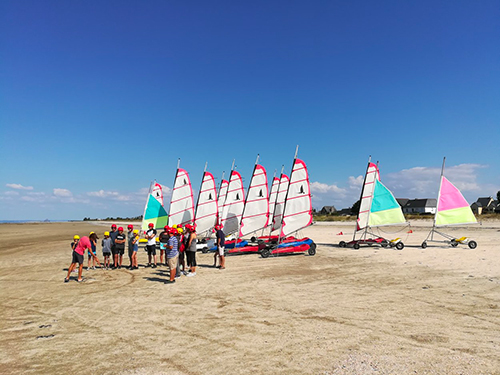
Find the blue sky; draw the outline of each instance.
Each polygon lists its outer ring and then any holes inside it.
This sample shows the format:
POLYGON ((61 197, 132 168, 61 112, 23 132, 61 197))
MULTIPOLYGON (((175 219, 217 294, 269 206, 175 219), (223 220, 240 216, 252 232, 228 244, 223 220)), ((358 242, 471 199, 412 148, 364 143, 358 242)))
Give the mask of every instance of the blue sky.
POLYGON ((178 157, 198 190, 205 162, 216 177, 229 172, 233 158, 248 185, 257 153, 270 176, 284 164, 289 172, 296 145, 311 174, 314 207, 332 204, 339 208, 348 207, 359 198, 360 185, 369 155, 380 162, 381 178, 397 197, 416 198, 435 197, 443 155, 447 157, 446 174, 471 203, 479 196, 494 196, 500 188, 500 22, 499 1, 408 2, 394 1, 185 1, 4 1, 0 2, 0 219, 80 219, 84 217, 133 216, 142 214, 149 182, 154 179, 171 188, 178 157))

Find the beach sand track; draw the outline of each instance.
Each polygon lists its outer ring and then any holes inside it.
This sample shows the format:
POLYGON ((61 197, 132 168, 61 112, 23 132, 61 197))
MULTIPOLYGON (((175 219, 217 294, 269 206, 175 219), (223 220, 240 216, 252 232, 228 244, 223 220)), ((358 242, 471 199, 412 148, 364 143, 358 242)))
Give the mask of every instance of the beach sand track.
MULTIPOLYGON (((212 254, 198 254, 200 267, 195 278, 182 277, 175 285, 164 285, 168 275, 165 267, 138 270, 84 271, 87 282, 63 284, 64 270, 69 264, 71 251, 68 247, 74 233, 102 232, 105 228, 91 223, 0 225, 0 279, 2 290, 0 333, 0 373, 75 373, 176 374, 237 373, 316 374, 499 374, 500 271, 498 263, 498 229, 487 229, 479 233, 482 239, 477 249, 437 247, 424 250, 411 247, 402 251, 376 248, 342 249, 335 247, 345 226, 315 226, 304 231, 318 243, 317 256, 298 255, 264 259, 254 255, 229 256, 227 270, 221 271, 206 266, 213 262, 212 254), (20 244, 16 241, 20 232, 27 241, 20 244)), ((138 263, 145 263, 147 256, 141 249, 138 263)), ((410 234, 417 240, 426 230, 410 234)))

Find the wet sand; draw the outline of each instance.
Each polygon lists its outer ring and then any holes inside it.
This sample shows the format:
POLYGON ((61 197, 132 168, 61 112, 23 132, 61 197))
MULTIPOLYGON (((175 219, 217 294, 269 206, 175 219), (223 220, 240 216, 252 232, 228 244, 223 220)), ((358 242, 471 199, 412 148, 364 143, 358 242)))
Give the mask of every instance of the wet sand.
MULTIPOLYGON (((76 222, 72 223, 0 224, 0 280, 1 286, 0 327, 0 374, 25 373, 167 374, 500 374, 500 221, 488 221, 481 226, 447 230, 456 237, 471 236, 479 243, 475 250, 438 244, 424 250, 419 246, 429 230, 430 222, 415 222, 412 234, 400 228, 384 228, 388 237, 401 237, 407 245, 402 251, 378 248, 344 249, 337 246, 339 240, 351 240, 354 223, 334 223, 313 225, 302 233, 317 242, 317 255, 309 256, 303 254, 264 259, 255 254, 227 257, 227 270, 212 269, 213 255, 197 253, 199 269, 195 277, 183 277, 174 284, 165 284, 169 274, 166 267, 151 268, 84 271, 85 282, 77 284, 75 276, 69 283, 62 283, 71 259, 70 243, 74 234, 85 235, 94 230, 101 236, 110 224, 76 222)), ((139 265, 147 262, 146 252, 139 250, 139 265)), ((98 257, 103 260, 99 245, 98 257)))

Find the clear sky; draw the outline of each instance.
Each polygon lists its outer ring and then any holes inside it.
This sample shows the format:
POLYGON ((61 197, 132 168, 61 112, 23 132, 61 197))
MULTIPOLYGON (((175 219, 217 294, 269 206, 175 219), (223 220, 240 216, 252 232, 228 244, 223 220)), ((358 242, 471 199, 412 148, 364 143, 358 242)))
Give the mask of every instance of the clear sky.
POLYGON ((495 196, 500 187, 500 1, 271 1, 188 1, 0 0, 0 220, 45 219, 80 219, 84 217, 141 216, 151 179, 172 187, 178 157, 198 190, 205 162, 219 180, 224 170, 228 176, 233 158, 247 185, 257 154, 270 176, 284 164, 289 173, 296 145, 310 172, 314 206, 334 205, 338 208, 348 207, 359 198, 360 186, 369 155, 379 163, 382 181, 400 198, 436 198, 442 157, 447 156, 446 176, 461 189, 470 204, 480 196, 495 196))

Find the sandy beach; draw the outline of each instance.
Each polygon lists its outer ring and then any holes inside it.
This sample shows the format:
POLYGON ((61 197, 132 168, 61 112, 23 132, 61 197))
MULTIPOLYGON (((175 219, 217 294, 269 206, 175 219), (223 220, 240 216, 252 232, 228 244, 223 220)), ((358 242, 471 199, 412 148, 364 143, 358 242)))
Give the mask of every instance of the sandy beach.
MULTIPOLYGON (((500 374, 500 221, 489 221, 474 227, 449 229, 448 233, 473 237, 479 243, 476 249, 438 245, 422 249, 420 245, 432 223, 420 221, 412 226, 413 233, 399 232, 406 245, 402 251, 378 248, 345 249, 337 246, 339 240, 351 240, 354 223, 319 223, 302 232, 318 244, 316 256, 302 254, 264 259, 257 255, 228 256, 226 271, 212 268, 213 254, 198 254, 199 271, 195 277, 183 277, 174 284, 165 284, 168 274, 167 267, 112 270, 84 271, 85 282, 62 283, 71 260, 70 244, 74 234, 85 235, 95 230, 101 238, 109 223, 78 223, 0 224, 0 281, 1 285, 0 328, 0 374, 7 374, 304 374, 500 374)), ((140 249, 139 266, 146 264, 147 254, 140 249)), ((386 228, 396 233, 400 228, 386 228)), ((99 245, 98 257, 103 260, 99 245)))

